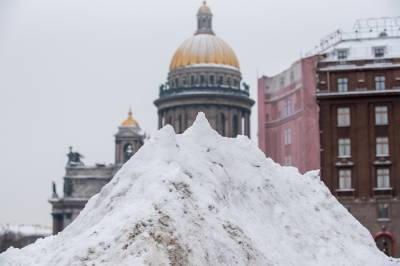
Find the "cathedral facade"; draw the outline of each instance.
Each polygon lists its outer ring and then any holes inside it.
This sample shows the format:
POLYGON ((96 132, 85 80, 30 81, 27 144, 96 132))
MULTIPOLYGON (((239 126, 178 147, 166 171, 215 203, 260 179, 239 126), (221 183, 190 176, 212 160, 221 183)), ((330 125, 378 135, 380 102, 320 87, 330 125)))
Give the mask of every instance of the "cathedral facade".
POLYGON ((137 122, 132 116, 131 110, 129 112, 128 117, 120 126, 115 136, 115 162, 107 165, 103 164, 90 165, 86 165, 81 161, 82 155, 76 152, 73 152, 71 146, 68 155, 68 161, 65 169, 66 171, 63 180, 63 194, 60 198, 53 183, 53 195, 49 201, 52 206, 53 230, 53 234, 60 232, 77 217, 89 199, 100 191, 102 187, 110 181, 114 175, 120 168, 144 143, 145 135, 137 122))
POLYGON ((158 127, 160 128, 167 124, 172 125, 177 133, 181 133, 192 124, 198 112, 204 112, 212 127, 224 136, 235 137, 239 134, 250 136, 250 120, 251 108, 255 102, 249 96, 249 86, 242 81, 239 62, 232 48, 220 38, 215 35, 212 25, 213 14, 204 1, 197 14, 197 29, 194 35, 182 43, 175 53, 171 61, 167 82, 161 85, 158 99, 154 103, 158 109, 158 127))

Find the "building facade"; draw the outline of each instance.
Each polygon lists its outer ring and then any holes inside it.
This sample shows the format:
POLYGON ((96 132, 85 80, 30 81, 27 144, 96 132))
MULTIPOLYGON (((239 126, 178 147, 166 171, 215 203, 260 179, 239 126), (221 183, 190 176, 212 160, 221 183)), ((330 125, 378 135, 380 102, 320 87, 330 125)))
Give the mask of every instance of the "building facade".
POLYGON ((154 103, 158 109, 158 127, 160 128, 167 124, 172 125, 177 133, 181 133, 193 123, 198 112, 204 112, 212 127, 218 131, 222 136, 234 137, 239 134, 250 136, 250 120, 251 108, 254 102, 249 96, 249 88, 247 84, 243 83, 238 59, 230 46, 220 38, 215 35, 212 25, 213 14, 205 2, 197 14, 197 30, 193 36, 182 43, 175 53, 171 61, 167 82, 161 85, 158 99, 154 103))
POLYGON ((115 163, 106 165, 104 164, 98 164, 90 166, 85 165, 81 160, 82 156, 78 152, 73 152, 71 147, 68 156, 68 161, 66 167, 66 172, 64 177, 63 190, 63 194, 60 198, 53 183, 53 195, 49 201, 52 206, 53 230, 53 234, 60 232, 77 217, 89 199, 100 191, 104 185, 108 183, 120 168, 144 143, 145 135, 137 122, 132 116, 132 112, 129 110, 128 118, 121 124, 115 137, 115 163))
POLYGON ((317 98, 320 108, 321 175, 325 183, 336 197, 340 200, 359 221, 369 229, 375 238, 378 246, 388 254, 399 257, 400 225, 400 204, 399 200, 400 182, 400 35, 392 35, 384 29, 380 31, 373 31, 375 36, 360 38, 348 38, 340 41, 322 53, 317 68, 318 86, 317 98))
POLYGON ((283 165, 294 166, 298 168, 303 173, 308 170, 319 169, 320 161, 319 152, 320 148, 318 140, 319 138, 318 126, 319 128, 318 110, 318 106, 315 100, 316 87, 315 70, 317 59, 317 55, 296 61, 290 68, 277 75, 270 77, 264 76, 258 79, 258 109, 259 115, 258 120, 258 135, 259 147, 270 157, 275 161, 283 165))
POLYGON ((322 39, 319 46, 308 57, 297 62, 289 69, 274 77, 262 77, 259 81, 258 95, 259 101, 259 144, 266 154, 281 163, 297 166, 302 172, 320 168, 322 179, 336 197, 371 233, 375 239, 378 247, 387 254, 396 257, 400 257, 400 203, 399 199, 400 183, 400 17, 392 18, 358 20, 352 33, 345 33, 339 30, 322 39), (296 87, 305 92, 303 101, 310 112, 304 113, 305 121, 301 121, 301 116, 296 116, 298 112, 296 87), (286 159, 296 145, 298 149, 308 151, 302 155, 286 159), (296 120, 304 127, 305 131, 297 131, 293 134, 292 128, 297 128, 296 120), (303 76, 299 79, 295 72, 299 65, 305 66, 301 72, 303 76), (304 85, 296 85, 299 80, 305 80, 304 85), (315 159, 318 152, 320 161, 316 164, 315 159), (288 77, 292 82, 285 83, 288 77))

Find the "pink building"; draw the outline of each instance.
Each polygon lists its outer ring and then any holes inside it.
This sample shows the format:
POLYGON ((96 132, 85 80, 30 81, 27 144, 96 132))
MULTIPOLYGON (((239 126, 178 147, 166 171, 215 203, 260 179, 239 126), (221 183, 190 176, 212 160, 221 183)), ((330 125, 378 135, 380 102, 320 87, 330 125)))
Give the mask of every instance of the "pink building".
POLYGON ((282 165, 288 165, 297 167, 301 173, 320 168, 319 112, 316 100, 316 71, 317 57, 313 56, 296 61, 290 68, 273 77, 262 76, 258 81, 258 134, 259 146, 266 154, 266 155, 282 165))

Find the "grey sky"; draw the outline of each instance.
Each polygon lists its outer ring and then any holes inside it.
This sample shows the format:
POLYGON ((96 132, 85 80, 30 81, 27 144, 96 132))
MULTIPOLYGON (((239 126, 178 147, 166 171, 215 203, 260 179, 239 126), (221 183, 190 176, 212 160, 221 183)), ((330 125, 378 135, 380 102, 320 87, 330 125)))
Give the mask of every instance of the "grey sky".
MULTIPOLYGON (((196 27, 195 14, 202 1, 194 0, 145 0, 0 0, 0 216, 0 224, 9 223, 15 224, 30 223, 51 224, 50 205, 46 202, 51 193, 51 180, 57 181, 60 192, 68 145, 72 145, 87 158, 83 160, 88 164, 96 162, 114 162, 113 136, 131 104, 134 116, 145 130, 152 135, 156 130, 157 122, 156 109, 152 103, 157 96, 159 84, 165 81, 170 60, 177 46, 192 34, 196 27)), ((350 31, 356 18, 399 16, 400 0, 340 0, 332 1, 310 0, 281 0, 277 1, 261 0, 210 0, 209 4, 214 14, 214 28, 217 34, 232 46, 240 61, 244 80, 251 85, 252 98, 256 97, 256 73, 272 75, 281 71, 318 43, 319 39, 340 27, 350 31)), ((253 110, 253 140, 256 136, 256 106, 253 110)))

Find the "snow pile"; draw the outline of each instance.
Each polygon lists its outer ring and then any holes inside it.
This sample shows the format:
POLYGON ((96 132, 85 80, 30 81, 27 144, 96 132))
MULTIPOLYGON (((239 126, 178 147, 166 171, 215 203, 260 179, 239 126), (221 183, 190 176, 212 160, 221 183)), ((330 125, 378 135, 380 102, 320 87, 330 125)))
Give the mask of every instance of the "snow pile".
POLYGON ((0 265, 245 265, 400 265, 379 251, 368 231, 355 220, 337 201, 319 179, 315 171, 302 176, 295 168, 280 166, 269 159, 247 138, 241 136, 235 139, 223 138, 211 129, 204 115, 200 114, 192 127, 181 135, 176 135, 170 126, 165 127, 142 148, 88 204, 75 221, 58 235, 39 240, 34 244, 20 250, 12 248, 0 255, 0 265))

